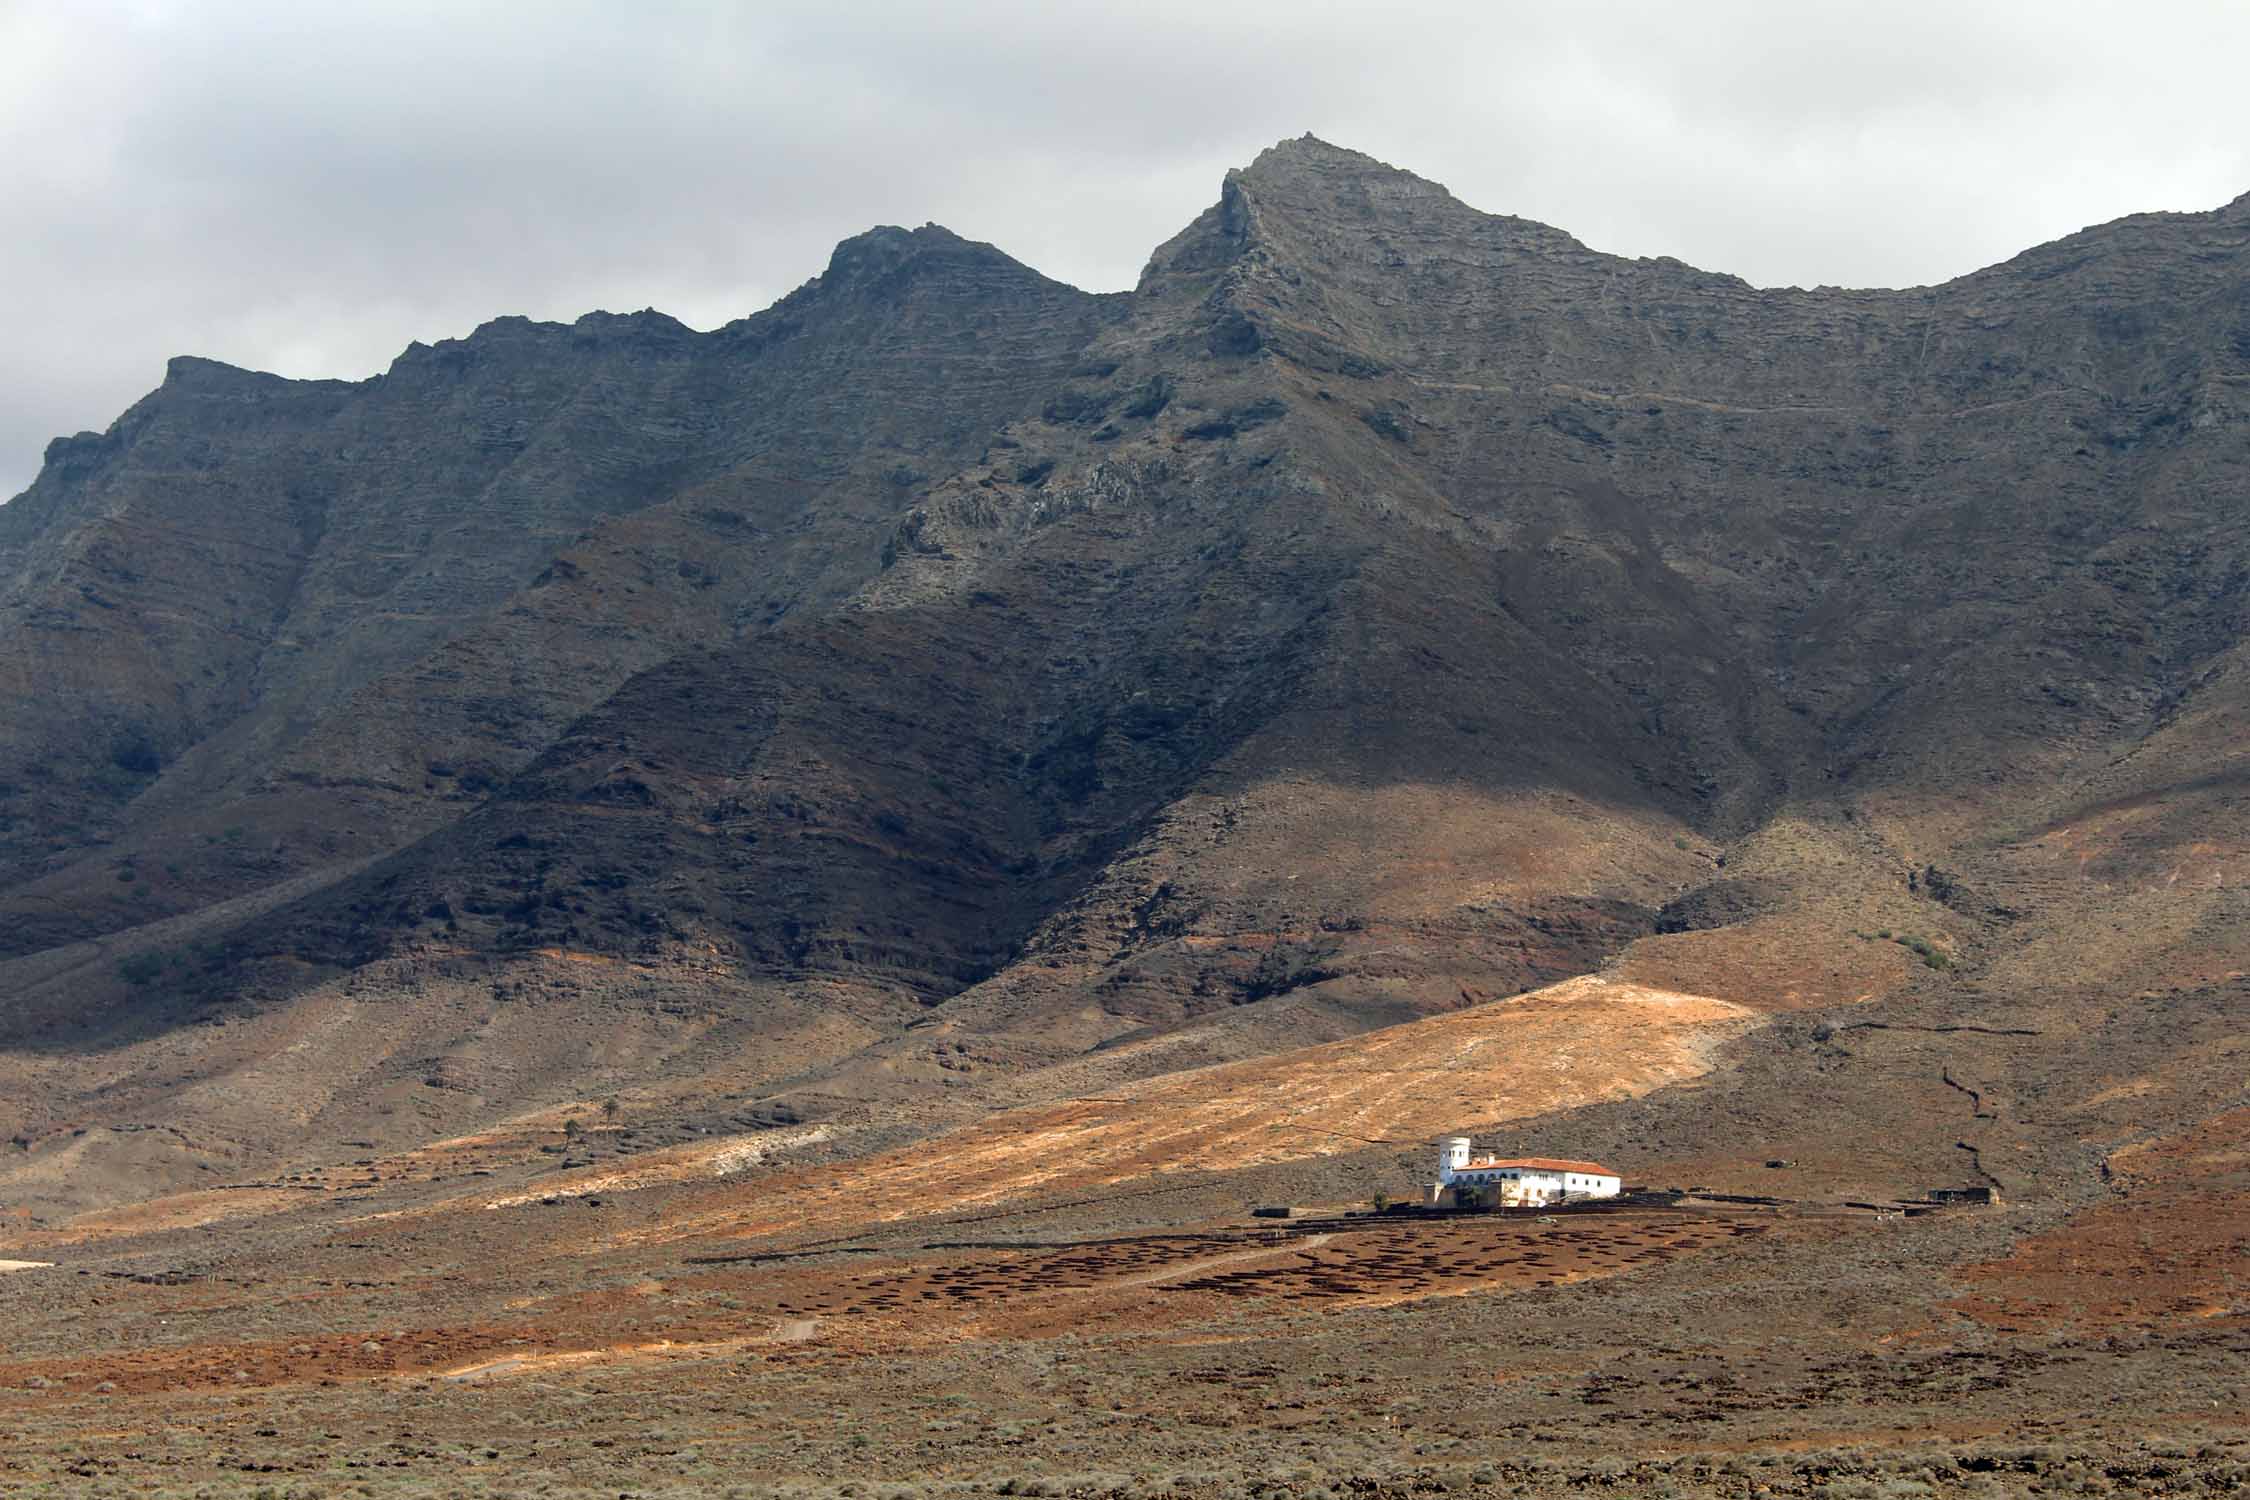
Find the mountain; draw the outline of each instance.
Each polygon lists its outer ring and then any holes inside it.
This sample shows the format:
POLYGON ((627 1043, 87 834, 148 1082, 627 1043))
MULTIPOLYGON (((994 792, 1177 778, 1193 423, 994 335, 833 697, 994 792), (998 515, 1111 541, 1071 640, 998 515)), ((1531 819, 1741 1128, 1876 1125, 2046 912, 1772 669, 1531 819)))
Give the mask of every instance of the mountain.
MULTIPOLYGON (((2053 1130, 1970 1152, 1995 1181, 2090 1193, 2084 1143, 2190 1127, 2240 1095, 2224 1017, 2241 1002, 2250 832, 2238 746, 2250 581, 2250 203, 2106 224, 1937 288, 1768 290, 1666 260, 1623 260, 1309 136, 1265 151, 1119 295, 1085 295, 940 228, 871 230, 773 309, 705 334, 652 312, 550 325, 503 318, 360 382, 292 382, 187 358, 106 432, 58 440, 0 532, 0 1134, 22 1142, 12 1192, 49 1216, 201 1180, 421 1142, 621 1090, 681 1132, 823 1122, 840 1142, 893 1143, 1018 1107, 1412 1023, 1581 975, 1726 1002, 1730 1097, 1670 1089, 1642 1114, 1570 1114, 1587 1145, 1724 1170, 1721 1142, 1839 1160, 1877 1118, 1899 1173, 1958 1174, 1965 1124, 1837 1088, 1837 1028, 2028 1036, 1978 1063, 2053 1130)), ((1566 1031, 1588 1059, 1625 1044, 1629 1008, 1566 1031)), ((1884 1061, 1951 1100, 1922 1055, 1884 1061)))

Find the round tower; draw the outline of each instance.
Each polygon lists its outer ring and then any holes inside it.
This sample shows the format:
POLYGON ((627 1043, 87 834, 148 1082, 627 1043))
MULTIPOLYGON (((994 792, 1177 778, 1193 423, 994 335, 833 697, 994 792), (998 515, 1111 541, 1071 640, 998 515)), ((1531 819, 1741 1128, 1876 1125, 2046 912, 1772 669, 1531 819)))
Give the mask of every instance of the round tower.
POLYGON ((1442 1139, 1439 1143, 1440 1149, 1440 1177, 1463 1168, 1468 1164, 1472 1142, 1468 1137, 1456 1136, 1442 1139))

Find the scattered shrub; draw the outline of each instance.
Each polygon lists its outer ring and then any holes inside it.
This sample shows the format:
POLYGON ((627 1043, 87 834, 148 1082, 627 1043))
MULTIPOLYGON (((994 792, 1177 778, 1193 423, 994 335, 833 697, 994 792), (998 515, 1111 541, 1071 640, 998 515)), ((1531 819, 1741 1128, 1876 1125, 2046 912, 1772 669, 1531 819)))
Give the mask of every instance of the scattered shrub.
POLYGON ((131 955, 119 961, 116 970, 119 977, 129 984, 139 987, 152 983, 163 974, 169 963, 169 955, 160 951, 150 950, 131 955))
POLYGON ((153 776, 162 770, 162 758, 152 741, 142 732, 130 732, 119 736, 112 743, 110 757, 112 764, 119 769, 136 776, 153 776))
MULTIPOLYGON (((1916 954, 1926 966, 1944 972, 1953 968, 1951 956, 1924 939, 1909 935, 1900 935, 1892 939, 1916 954)), ((1892 935, 1886 932, 1881 936, 1888 937, 1892 935)))

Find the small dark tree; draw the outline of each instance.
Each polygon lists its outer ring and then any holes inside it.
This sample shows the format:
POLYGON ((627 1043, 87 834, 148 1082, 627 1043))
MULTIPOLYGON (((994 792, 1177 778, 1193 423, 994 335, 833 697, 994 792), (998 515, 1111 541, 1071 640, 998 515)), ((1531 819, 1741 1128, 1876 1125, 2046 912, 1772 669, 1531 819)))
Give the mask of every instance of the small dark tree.
POLYGON ((168 956, 161 951, 145 951, 128 957, 118 962, 117 971, 120 978, 137 987, 152 983, 166 971, 168 956))
POLYGON ((576 1117, 567 1117, 563 1125, 563 1133, 567 1140, 575 1140, 582 1136, 585 1129, 576 1117))
POLYGON ((118 735, 112 742, 110 755, 112 763, 121 770, 136 776, 153 776, 163 768, 161 754, 147 735, 136 730, 118 735))

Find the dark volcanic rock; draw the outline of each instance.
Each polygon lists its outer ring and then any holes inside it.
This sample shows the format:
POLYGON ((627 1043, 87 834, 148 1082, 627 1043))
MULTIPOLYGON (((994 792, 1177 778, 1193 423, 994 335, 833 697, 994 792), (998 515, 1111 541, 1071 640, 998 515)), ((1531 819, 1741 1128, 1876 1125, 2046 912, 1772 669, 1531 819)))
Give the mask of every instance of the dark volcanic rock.
POLYGON ((130 986, 40 976, 0 1024, 52 1046, 68 1023, 131 1033, 242 995, 275 1004, 385 962, 508 965, 544 954, 668 974, 742 1016, 783 985, 807 1013, 855 1016, 845 1051, 916 1019, 1034 1062, 1229 1007, 1311 995, 1338 1026, 1400 1017, 1581 972, 1645 938, 1653 978, 1727 994, 1730 970, 1684 940, 1748 931, 1809 974, 1896 957, 1856 930, 1897 927, 1949 965, 2025 984, 2221 973, 2240 954, 2234 754, 2250 556, 2238 518, 2250 457, 2250 206, 2119 220, 1937 288, 1768 290, 1675 263, 1603 256, 1548 226, 1475 212, 1434 184, 1308 138, 1268 150, 1119 297, 1085 296, 937 228, 871 230, 775 308, 706 335, 651 312, 551 326, 504 318, 356 384, 289 382, 187 359, 107 433, 62 440, 0 530, 0 953, 24 958, 90 936, 198 953, 130 986), (2151 903, 2096 952, 2090 901, 2151 903))
POLYGON ((0 952, 16 952, 244 891, 272 877, 383 849, 440 823, 530 758, 623 680, 688 645, 762 627, 801 604, 833 604, 874 571, 898 498, 873 476, 909 455, 938 468, 977 454, 994 424, 1041 400, 1115 306, 1047 281, 996 252, 934 228, 877 230, 839 247, 829 272, 764 313, 703 336, 659 314, 590 315, 567 327, 504 317, 462 340, 411 348, 383 375, 362 383, 294 383, 196 360, 175 360, 165 385, 100 438, 74 439, 22 499, 0 510, 0 682, 14 711, 0 730, 0 780, 18 789, 0 824, 0 866, 36 898, 0 931, 0 952), (152 826, 185 883, 121 911, 83 897, 72 866, 89 844, 135 849, 152 826), (251 871, 175 855, 230 826, 251 830, 276 859, 251 871), (113 761, 120 740, 146 746, 171 769, 162 782, 113 761))

